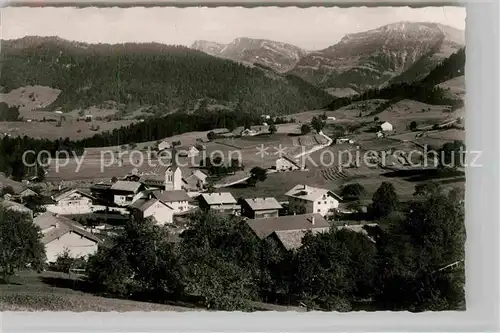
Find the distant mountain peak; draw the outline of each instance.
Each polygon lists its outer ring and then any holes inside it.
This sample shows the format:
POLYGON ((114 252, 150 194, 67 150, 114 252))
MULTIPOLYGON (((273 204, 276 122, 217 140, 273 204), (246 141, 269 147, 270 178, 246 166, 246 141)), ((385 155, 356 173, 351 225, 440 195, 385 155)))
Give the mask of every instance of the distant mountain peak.
POLYGON ((400 21, 366 31, 346 35, 336 44, 325 49, 308 54, 301 59, 290 73, 297 75, 306 80, 323 88, 352 88, 358 91, 378 87, 385 84, 394 78, 411 69, 411 73, 405 75, 405 79, 413 80, 426 74, 443 60, 459 50, 465 43, 465 34, 463 30, 437 23, 400 21))
POLYGON ((285 72, 293 68, 295 65, 307 52, 298 47, 287 43, 258 38, 243 37, 239 37, 227 44, 223 44, 206 41, 196 41, 191 47, 197 50, 202 51, 208 54, 228 59, 239 62, 254 63, 259 64, 272 69, 278 72, 285 72))

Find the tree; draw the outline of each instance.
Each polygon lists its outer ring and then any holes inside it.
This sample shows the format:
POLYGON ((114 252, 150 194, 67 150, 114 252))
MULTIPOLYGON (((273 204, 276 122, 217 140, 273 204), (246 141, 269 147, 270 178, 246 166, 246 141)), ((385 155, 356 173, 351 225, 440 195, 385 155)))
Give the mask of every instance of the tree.
POLYGON ((455 169, 458 167, 463 167, 465 164, 465 155, 466 151, 465 144, 459 140, 454 140, 456 141, 445 143, 439 151, 439 168, 446 168, 455 169))
POLYGON ((399 205, 399 200, 394 187, 392 183, 387 182, 383 182, 374 194, 372 198, 372 203, 370 211, 372 215, 375 219, 386 217, 391 213, 397 210, 399 205))
POLYGON ((277 132, 277 128, 275 124, 273 123, 272 124, 271 123, 269 127, 269 131, 272 135, 273 134, 277 132))
POLYGON ((414 121, 412 121, 409 126, 409 128, 411 131, 415 131, 417 128, 417 123, 414 121))
POLYGON ((378 275, 380 288, 377 299, 387 305, 388 309, 395 310, 403 309, 413 311, 440 310, 458 310, 464 305, 464 279, 465 273, 463 265, 449 271, 438 271, 443 267, 452 263, 459 263, 464 257, 465 234, 463 192, 459 190, 453 190, 448 193, 437 187, 432 186, 416 195, 424 199, 411 202, 405 216, 396 219, 390 224, 383 241, 379 243, 379 270, 378 275))
POLYGON ((212 141, 216 139, 216 135, 214 131, 211 131, 207 133, 207 139, 210 141, 212 141))
POLYGON ((30 268, 36 270, 42 270, 45 260, 45 248, 41 241, 42 236, 40 228, 36 226, 28 215, 4 209, 0 206, 0 247, 2 254, 0 257, 0 268, 2 271, 2 277, 5 282, 9 282, 10 277, 19 269, 30 268))
POLYGON ((379 117, 377 116, 374 117, 374 122, 378 122, 379 121, 379 117))
POLYGON ((15 190, 10 186, 6 186, 0 189, 0 196, 5 196, 7 194, 13 195, 15 194, 15 190))
POLYGON ((307 124, 303 124, 300 129, 301 130, 301 134, 304 135, 308 134, 311 130, 309 125, 307 124))
POLYGON ((302 203, 295 201, 291 201, 288 206, 288 213, 289 215, 302 214, 306 214, 306 206, 302 203))
POLYGON ((195 213, 190 217, 188 228, 181 235, 182 256, 186 273, 186 289, 189 294, 201 296, 205 305, 210 309, 227 310, 244 310, 249 309, 248 301, 257 298, 257 282, 259 274, 260 242, 248 227, 237 218, 224 216, 211 211, 203 213, 195 213))
POLYGON ((323 111, 323 113, 320 118, 321 120, 326 121, 328 118, 325 111, 324 113, 323 111))
POLYGON ((318 134, 324 128, 325 122, 323 121, 318 117, 314 116, 311 121, 311 126, 318 134))
POLYGON ((257 167, 253 167, 250 171, 250 176, 247 180, 247 185, 250 186, 255 186, 257 182, 261 181, 265 181, 267 178, 267 171, 264 169, 260 167, 256 166, 257 167))
POLYGON ((352 184, 348 184, 341 187, 341 195, 343 198, 350 199, 356 199, 365 194, 366 192, 365 188, 360 184, 358 183, 354 183, 352 184))
POLYGON ((149 293, 158 297, 167 294, 180 294, 183 289, 181 268, 173 245, 169 241, 169 236, 166 228, 155 224, 151 219, 141 219, 134 216, 124 227, 123 231, 113 238, 110 246, 100 247, 97 253, 89 259, 89 264, 87 269, 89 282, 98 290, 123 295, 132 292, 149 293))

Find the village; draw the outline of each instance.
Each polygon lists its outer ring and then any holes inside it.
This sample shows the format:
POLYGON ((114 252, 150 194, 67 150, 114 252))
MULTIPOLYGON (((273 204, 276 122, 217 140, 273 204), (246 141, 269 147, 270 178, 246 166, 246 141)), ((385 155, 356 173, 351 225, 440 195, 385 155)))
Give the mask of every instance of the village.
MULTIPOLYGON (((373 222, 351 218, 368 209, 370 194, 363 190, 359 201, 343 200, 341 192, 343 185, 355 183, 365 187, 374 186, 371 193, 384 181, 374 182, 373 177, 380 179, 379 173, 409 168, 410 161, 404 159, 401 165, 389 154, 389 164, 381 165, 380 155, 375 154, 373 166, 359 165, 359 161, 344 166, 340 160, 332 167, 310 166, 301 159, 305 155, 359 150, 359 144, 373 143, 395 134, 394 126, 389 121, 378 121, 378 128, 368 139, 366 134, 330 137, 324 133, 341 126, 343 120, 317 112, 323 123, 315 135, 305 122, 269 126, 273 119, 264 115, 262 125, 238 129, 232 132, 217 130, 184 141, 193 144, 184 146, 175 138, 157 141, 152 147, 156 158, 165 153, 170 157, 167 163, 146 164, 136 167, 130 164, 114 163, 106 164, 112 172, 105 171, 106 178, 98 174, 95 161, 85 164, 81 174, 92 173, 97 180, 75 181, 80 174, 69 171, 70 165, 58 175, 49 169, 46 177, 71 177, 59 181, 59 185, 36 190, 36 178, 22 184, 3 177, 1 183, 3 197, 0 204, 8 209, 28 214, 42 230, 48 262, 53 262, 66 250, 75 258, 94 254, 107 238, 116 233, 131 218, 152 219, 156 224, 168 226, 174 242, 186 228, 190 214, 196 211, 214 211, 225 216, 242 218, 259 239, 274 238, 287 250, 298 249, 307 231, 316 232, 328 231, 332 225, 338 228, 349 228, 369 235, 363 225, 376 226, 373 222), (207 148, 239 148, 244 155, 225 163, 224 172, 219 177, 220 167, 203 165, 211 158, 206 155, 207 148), (274 144, 276 139, 281 143, 291 143, 288 152, 281 154, 262 154, 258 159, 258 143, 274 144), (288 180, 259 197, 259 185, 273 180, 276 175, 284 177, 288 180), (27 201, 35 208, 30 209, 24 205, 27 201), (311 185, 310 172, 316 177, 311 185)), ((405 187, 396 186, 397 193, 406 188, 410 197, 413 193, 414 184, 393 177, 405 187)), ((405 130, 396 134, 404 137, 405 130)), ((417 132, 416 137, 422 136, 422 132, 417 132)), ((387 151, 385 147, 378 152, 387 151)), ((388 153, 395 149, 389 147, 388 153)))

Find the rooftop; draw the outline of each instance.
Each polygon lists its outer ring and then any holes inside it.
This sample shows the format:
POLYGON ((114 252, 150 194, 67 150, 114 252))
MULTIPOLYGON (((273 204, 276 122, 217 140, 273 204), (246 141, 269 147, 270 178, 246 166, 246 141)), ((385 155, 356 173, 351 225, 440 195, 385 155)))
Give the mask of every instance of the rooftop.
POLYGON ((21 204, 13 201, 7 200, 0 200, 0 205, 4 207, 7 210, 15 211, 18 212, 31 214, 33 213, 32 210, 21 204))
POLYGON ((302 240, 308 231, 310 231, 314 234, 321 232, 324 232, 330 229, 326 228, 315 228, 317 229, 303 230, 286 230, 274 231, 271 235, 275 235, 279 242, 288 250, 299 249, 302 245, 302 240))
POLYGON ((137 192, 141 186, 142 184, 138 182, 126 181, 119 180, 111 186, 111 190, 125 191, 130 192, 137 192))
POLYGON ((53 195, 52 197, 54 201, 59 201, 75 193, 77 193, 83 196, 89 197, 89 198, 93 199, 93 197, 87 193, 81 190, 73 188, 66 188, 53 195))
POLYGON ((47 212, 41 214, 33 219, 34 224, 38 225, 42 230, 43 235, 42 239, 42 243, 47 244, 60 237, 70 232, 78 233, 79 235, 96 242, 102 242, 99 238, 93 234, 85 230, 83 226, 77 222, 61 216, 51 213, 47 212))
POLYGON ((157 191, 153 192, 153 195, 158 199, 164 202, 172 202, 187 201, 191 201, 191 199, 186 192, 187 191, 181 190, 174 190, 172 191, 157 191))
POLYGON ((153 205, 158 202, 160 202, 171 209, 172 209, 170 206, 161 200, 155 199, 139 199, 129 206, 131 208, 139 210, 143 212, 145 211, 153 205))
POLYGON ((316 229, 328 229, 330 226, 328 222, 318 213, 312 214, 293 215, 256 219, 251 219, 246 222, 258 237, 262 239, 266 238, 275 231, 292 231, 303 230, 301 231, 316 229))
POLYGON ((341 201, 343 198, 336 194, 331 191, 326 189, 318 188, 306 185, 299 184, 290 190, 284 195, 288 196, 298 198, 309 201, 315 201, 326 196, 333 196, 336 200, 341 201))
POLYGON ((273 197, 268 197, 266 198, 256 198, 244 199, 244 200, 252 210, 256 211, 257 210, 263 210, 278 209, 278 210, 283 208, 281 204, 273 197))
POLYGON ((227 192, 222 192, 218 193, 202 193, 201 196, 205 201, 208 205, 232 204, 237 204, 236 200, 231 193, 227 192))

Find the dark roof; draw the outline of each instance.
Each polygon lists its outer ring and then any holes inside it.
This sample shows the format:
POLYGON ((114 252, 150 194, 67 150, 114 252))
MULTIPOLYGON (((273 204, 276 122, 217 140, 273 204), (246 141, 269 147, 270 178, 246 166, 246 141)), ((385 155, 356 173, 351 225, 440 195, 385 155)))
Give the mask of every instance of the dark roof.
POLYGON ((153 192, 153 195, 158 199, 164 202, 171 202, 186 201, 190 201, 192 200, 184 190, 174 190, 172 191, 157 191, 153 192))
POLYGON ((293 215, 247 220, 248 225, 258 237, 262 239, 267 237, 271 234, 276 231, 305 230, 310 230, 318 228, 329 228, 330 226, 328 222, 318 213, 310 214, 293 215), (314 225, 312 222, 314 217, 314 225))

